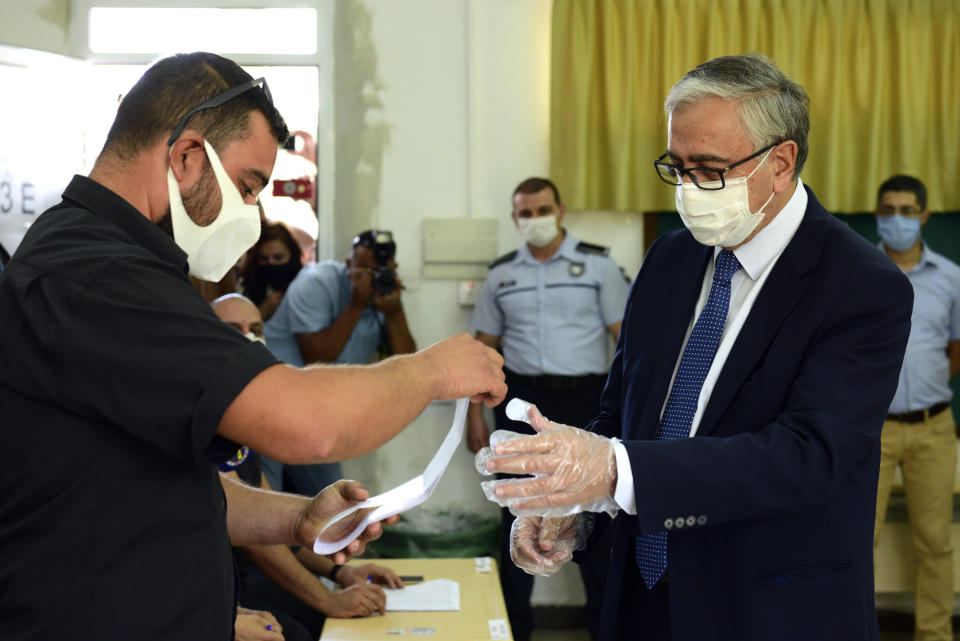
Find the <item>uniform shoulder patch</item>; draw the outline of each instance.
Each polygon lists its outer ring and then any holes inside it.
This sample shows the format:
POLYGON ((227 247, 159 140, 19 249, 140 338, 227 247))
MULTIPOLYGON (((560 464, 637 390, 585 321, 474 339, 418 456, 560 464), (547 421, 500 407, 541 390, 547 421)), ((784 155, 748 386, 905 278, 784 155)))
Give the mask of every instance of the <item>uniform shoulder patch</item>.
POLYGON ((510 261, 514 259, 517 254, 517 250, 512 251, 499 257, 488 265, 488 269, 492 269, 502 264, 510 261))
POLYGON ((609 255, 610 250, 608 247, 580 241, 576 247, 576 251, 583 253, 605 256, 609 255))

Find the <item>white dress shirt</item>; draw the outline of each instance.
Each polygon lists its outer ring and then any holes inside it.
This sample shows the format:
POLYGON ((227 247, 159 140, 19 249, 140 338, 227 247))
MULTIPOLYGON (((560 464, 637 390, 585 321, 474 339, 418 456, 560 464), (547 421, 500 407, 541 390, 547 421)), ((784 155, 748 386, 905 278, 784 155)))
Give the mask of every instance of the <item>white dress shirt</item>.
MULTIPOLYGON (((694 436, 719 374, 753 305, 773 267, 799 227, 807 207, 808 196, 799 178, 794 193, 782 210, 751 240, 733 251, 742 267, 732 277, 728 313, 717 350, 701 389, 689 436, 694 436)), ((613 438, 618 476, 614 499, 623 510, 632 515, 636 514, 636 499, 631 465, 626 449, 619 439, 613 438)), ((666 398, 669 398, 683 352, 695 322, 707 302, 715 271, 715 259, 723 248, 718 246, 704 273, 700 295, 680 350, 666 398)), ((661 420, 666 404, 666 399, 661 410, 661 420)))

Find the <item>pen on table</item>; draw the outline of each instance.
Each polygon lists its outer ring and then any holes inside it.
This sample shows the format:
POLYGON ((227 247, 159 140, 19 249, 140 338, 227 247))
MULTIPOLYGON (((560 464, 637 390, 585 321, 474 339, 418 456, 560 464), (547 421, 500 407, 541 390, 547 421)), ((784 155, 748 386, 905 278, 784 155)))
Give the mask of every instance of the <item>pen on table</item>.
POLYGON ((373 582, 373 577, 372 575, 368 575, 366 579, 366 583, 368 583, 368 584, 373 582))
POLYGON ((423 575, 409 575, 407 576, 401 576, 399 577, 402 582, 423 582, 423 575))

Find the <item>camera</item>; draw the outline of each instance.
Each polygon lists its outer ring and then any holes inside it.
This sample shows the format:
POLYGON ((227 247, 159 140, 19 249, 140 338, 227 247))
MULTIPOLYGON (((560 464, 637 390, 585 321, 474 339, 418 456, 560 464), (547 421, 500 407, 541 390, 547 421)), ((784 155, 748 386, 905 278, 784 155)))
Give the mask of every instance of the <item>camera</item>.
POLYGON ((383 266, 378 266, 373 273, 372 282, 374 291, 379 294, 389 294, 393 292, 397 289, 397 280, 395 271, 389 267, 383 266))
POLYGON ((396 246, 391 232, 383 230, 367 230, 354 237, 353 246, 369 247, 373 253, 378 266, 374 268, 372 280, 373 288, 376 293, 381 295, 393 293, 398 287, 396 273, 388 264, 394 258, 396 251, 396 246))

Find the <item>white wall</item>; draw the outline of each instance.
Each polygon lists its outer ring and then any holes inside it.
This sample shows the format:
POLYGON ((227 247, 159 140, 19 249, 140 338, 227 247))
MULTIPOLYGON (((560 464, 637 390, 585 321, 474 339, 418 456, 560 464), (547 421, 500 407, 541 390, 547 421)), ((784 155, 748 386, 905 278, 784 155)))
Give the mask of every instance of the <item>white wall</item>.
MULTIPOLYGON (((379 161, 378 195, 363 197, 370 210, 356 213, 357 194, 340 192, 340 185, 353 179, 355 155, 348 152, 337 158, 336 224, 340 253, 346 253, 350 236, 367 224, 390 229, 397 235, 399 272, 406 286, 404 303, 413 333, 421 347, 468 329, 469 310, 456 304, 456 282, 422 279, 422 218, 499 214, 505 220, 510 191, 520 176, 548 172, 546 136, 549 15, 549 0, 523 1, 416 0, 400 3, 389 0, 371 0, 346 8, 355 24, 366 26, 367 19, 357 14, 367 12, 375 63, 366 58, 372 53, 359 46, 337 50, 337 65, 377 71, 366 79, 367 88, 375 87, 380 108, 367 110, 365 129, 388 131, 379 161), (352 53, 364 59, 345 61, 340 55, 352 53)), ((444 408, 428 409, 410 429, 380 451, 344 467, 353 474, 387 486, 419 472, 451 423, 452 403, 444 408)), ((454 507, 496 516, 496 508, 483 498, 469 453, 463 448, 429 506, 436 509, 454 507)), ((350 130, 355 140, 365 137, 350 124, 341 129, 338 103, 338 149, 343 130, 350 130)), ((366 169, 378 166, 368 145, 366 169)), ((505 249, 514 243, 509 237, 505 249)))
MULTIPOLYGON (((460 331, 468 331, 469 310, 456 304, 456 282, 421 279, 423 217, 481 216, 498 218, 501 253, 516 248, 520 240, 509 218, 511 191, 520 180, 532 175, 549 175, 550 0, 363 0, 338 3, 338 32, 346 27, 350 37, 336 46, 337 148, 335 214, 338 255, 346 254, 352 234, 368 225, 391 229, 397 237, 399 272, 407 287, 403 301, 417 342, 422 347, 460 331), (359 185, 376 193, 356 193, 359 185), (357 94, 357 84, 366 87, 366 93, 357 94)), ((344 465, 347 473, 383 490, 420 472, 449 427, 454 407, 429 408, 409 429, 379 451, 344 465)), ((634 275, 639 265, 643 229, 639 216, 620 212, 570 212, 566 223, 574 235, 613 247, 614 257, 634 275)), ((484 499, 470 454, 463 448, 451 464, 440 488, 428 504, 430 509, 462 509, 496 516, 496 508, 484 499)), ((575 567, 549 580, 536 579, 534 604, 582 604, 583 594, 575 567)))
POLYGON ((70 50, 68 44, 68 26, 70 14, 69 0, 4 0, 0 5, 0 43, 63 54, 68 54, 70 50))

